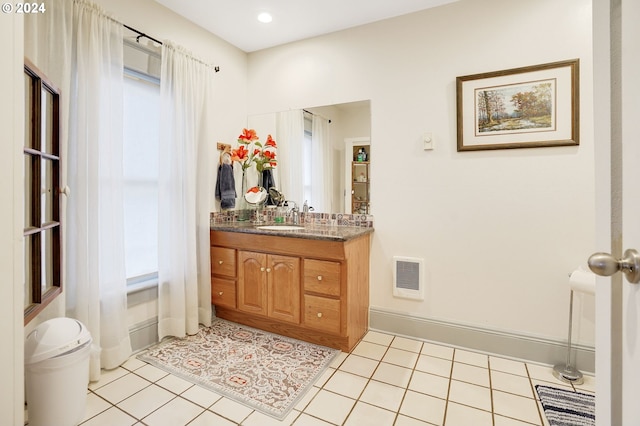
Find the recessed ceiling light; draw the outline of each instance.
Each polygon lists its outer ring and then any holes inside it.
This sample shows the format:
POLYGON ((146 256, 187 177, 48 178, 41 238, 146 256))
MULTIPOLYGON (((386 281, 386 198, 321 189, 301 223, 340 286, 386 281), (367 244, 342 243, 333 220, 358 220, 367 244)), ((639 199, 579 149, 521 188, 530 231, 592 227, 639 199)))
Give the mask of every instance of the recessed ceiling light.
POLYGON ((259 14, 257 18, 259 22, 264 23, 268 23, 272 22, 273 19, 271 14, 267 12, 263 12, 259 14))

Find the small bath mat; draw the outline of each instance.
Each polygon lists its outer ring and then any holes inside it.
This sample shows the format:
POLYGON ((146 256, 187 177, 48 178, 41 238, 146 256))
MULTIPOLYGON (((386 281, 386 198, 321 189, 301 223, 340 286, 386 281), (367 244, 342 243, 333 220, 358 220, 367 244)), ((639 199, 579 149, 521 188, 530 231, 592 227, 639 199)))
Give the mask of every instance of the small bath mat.
POLYGON ((197 334, 183 338, 174 338, 166 340, 137 356, 137 358, 170 373, 218 393, 263 413, 281 420, 285 418, 298 401, 341 351, 266 332, 220 319, 214 319, 212 326, 201 328, 197 334))
POLYGON ((595 395, 582 393, 540 385, 536 385, 535 387, 540 399, 546 417, 549 422, 550 426, 595 426, 595 395))

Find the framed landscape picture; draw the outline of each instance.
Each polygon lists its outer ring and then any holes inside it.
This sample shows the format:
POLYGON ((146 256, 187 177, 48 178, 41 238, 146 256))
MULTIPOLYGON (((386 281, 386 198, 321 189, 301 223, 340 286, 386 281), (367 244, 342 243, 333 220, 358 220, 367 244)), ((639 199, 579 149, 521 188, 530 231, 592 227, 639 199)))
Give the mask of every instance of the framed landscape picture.
POLYGON ((579 144, 579 59, 565 61, 465 76, 456 78, 457 98, 457 151, 564 146, 579 144))

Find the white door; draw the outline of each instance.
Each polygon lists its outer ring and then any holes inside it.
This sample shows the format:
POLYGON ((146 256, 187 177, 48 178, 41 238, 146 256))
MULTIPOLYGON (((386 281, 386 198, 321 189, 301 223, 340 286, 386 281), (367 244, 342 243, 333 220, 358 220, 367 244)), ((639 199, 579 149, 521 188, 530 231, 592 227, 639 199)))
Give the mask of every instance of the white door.
MULTIPOLYGON (((596 153, 596 230, 598 249, 611 252, 619 258, 626 249, 633 248, 640 251, 640 133, 638 127, 640 112, 640 80, 637 74, 640 64, 640 50, 637 45, 640 38, 640 3, 636 0, 593 0, 594 40, 594 117, 596 153)), ((640 284, 632 284, 618 272, 611 278, 598 278, 596 296, 596 419, 598 425, 612 425, 633 426, 640 425, 640 284)))

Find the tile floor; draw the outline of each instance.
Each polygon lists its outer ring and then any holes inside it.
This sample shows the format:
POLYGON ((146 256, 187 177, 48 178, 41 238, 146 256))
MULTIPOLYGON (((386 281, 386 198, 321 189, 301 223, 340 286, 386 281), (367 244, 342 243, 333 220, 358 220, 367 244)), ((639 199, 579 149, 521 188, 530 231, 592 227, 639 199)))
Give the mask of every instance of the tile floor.
MULTIPOLYGON (((540 384, 573 389, 572 385, 557 381, 552 375, 550 367, 524 361, 517 361, 382 333, 370 331, 351 353, 341 353, 284 421, 280 422, 222 396, 167 373, 132 357, 122 367, 103 373, 101 379, 89 386, 85 419, 81 426, 114 426, 125 425, 174 426, 235 425, 258 426, 284 425, 307 426, 343 425, 354 426, 418 426, 435 425, 458 426, 506 426, 547 425, 534 386, 540 384)), ((586 375, 584 385, 574 387, 576 391, 595 392, 595 378, 586 375)))

